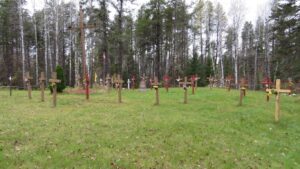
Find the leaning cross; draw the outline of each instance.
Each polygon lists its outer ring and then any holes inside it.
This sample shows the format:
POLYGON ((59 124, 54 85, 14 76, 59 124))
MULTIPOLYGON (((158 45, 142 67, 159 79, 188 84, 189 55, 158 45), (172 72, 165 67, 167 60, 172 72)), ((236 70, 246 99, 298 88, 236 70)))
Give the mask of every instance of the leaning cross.
POLYGON ((240 81, 240 97, 239 104, 241 107, 243 98, 244 97, 246 96, 246 91, 247 83, 245 79, 246 78, 242 78, 240 81))
POLYGON ((41 72, 39 80, 41 92, 41 101, 44 102, 44 97, 45 83, 46 79, 45 78, 45 73, 43 72, 41 72))
POLYGON ((120 75, 117 75, 117 79, 116 77, 114 81, 116 87, 118 91, 118 102, 121 103, 122 103, 122 99, 121 95, 122 85, 124 82, 121 78, 120 75))
POLYGON ((281 81, 282 80, 278 79, 276 81, 276 89, 267 89, 266 92, 271 92, 275 94, 276 94, 275 112, 275 120, 276 122, 279 121, 280 113, 280 94, 283 93, 289 93, 292 91, 288 89, 281 89, 281 81))
POLYGON ((25 79, 26 85, 27 83, 28 97, 30 99, 32 99, 31 93, 32 89, 30 81, 33 79, 30 75, 29 72, 26 72, 25 79))
POLYGON ((59 83, 62 81, 58 79, 57 78, 57 74, 56 72, 52 72, 52 76, 50 80, 49 78, 49 81, 51 84, 53 92, 53 107, 56 107, 56 103, 57 91, 57 83, 59 83))
POLYGON ((187 104, 187 85, 191 85, 192 83, 187 81, 187 77, 183 78, 186 80, 183 82, 179 82, 179 85, 182 85, 184 90, 184 104, 187 104))
POLYGON ((156 101, 155 105, 159 105, 159 89, 158 91, 160 83, 158 82, 158 78, 156 77, 154 77, 154 82, 152 83, 151 84, 154 89, 155 89, 156 93, 156 101))

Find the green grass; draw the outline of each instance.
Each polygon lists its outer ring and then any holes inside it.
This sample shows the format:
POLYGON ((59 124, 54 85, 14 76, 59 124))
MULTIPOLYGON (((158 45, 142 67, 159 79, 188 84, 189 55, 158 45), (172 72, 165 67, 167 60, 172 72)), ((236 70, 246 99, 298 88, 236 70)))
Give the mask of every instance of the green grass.
POLYGON ((90 101, 85 101, 84 95, 63 94, 58 96, 58 103, 56 108, 51 108, 51 98, 47 91, 46 102, 39 102, 39 91, 33 91, 33 100, 28 100, 26 91, 14 91, 13 96, 9 97, 9 91, 0 91, 0 168, 128 168, 184 168, 188 169, 199 168, 300 168, 300 97, 281 96, 281 109, 282 115, 279 123, 274 123, 274 95, 268 104, 265 100, 265 93, 249 91, 242 106, 238 106, 239 92, 234 90, 230 92, 220 89, 198 88, 196 95, 192 95, 189 88, 188 105, 183 105, 183 89, 171 89, 168 94, 161 88, 160 93, 160 106, 154 106, 154 91, 149 90, 144 93, 137 91, 123 91, 123 103, 118 105, 116 92, 92 94, 90 101))

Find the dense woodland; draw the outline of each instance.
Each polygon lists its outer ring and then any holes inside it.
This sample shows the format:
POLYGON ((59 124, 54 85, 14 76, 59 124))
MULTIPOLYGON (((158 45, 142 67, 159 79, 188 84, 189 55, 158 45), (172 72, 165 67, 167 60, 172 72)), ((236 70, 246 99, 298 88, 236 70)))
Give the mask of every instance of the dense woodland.
MULTIPOLYGON (((224 84, 224 78, 232 74, 236 85, 241 77, 247 78, 251 89, 260 89, 261 81, 266 77, 273 79, 280 78, 284 80, 290 77, 295 81, 300 80, 300 4, 299 0, 274 0, 269 7, 270 12, 263 17, 259 17, 255 23, 244 20, 244 6, 242 0, 233 0, 231 6, 230 13, 226 14, 221 4, 216 4, 209 0, 199 0, 191 5, 187 5, 184 0, 151 0, 140 7, 137 17, 126 7, 135 0, 85 0, 81 2, 84 12, 84 21, 86 25, 90 24, 96 27, 85 31, 85 39, 88 70, 91 81, 102 79, 108 74, 121 73, 124 80, 133 76, 138 79, 144 74, 148 77, 158 76, 160 80, 166 74, 172 77, 172 83, 179 76, 198 74, 201 78, 199 85, 207 85, 207 77, 214 76, 220 79, 220 85, 224 84), (111 8, 115 11, 115 16, 111 19, 111 8)), ((48 79, 52 71, 59 65, 63 68, 66 85, 74 86, 82 74, 82 65, 80 40, 80 33, 76 28, 79 24, 79 13, 78 4, 71 3, 64 3, 59 0, 44 0, 46 6, 41 10, 34 10, 34 15, 30 16, 28 10, 24 8, 26 1, 22 0, 0 0, 0 38, 1 42, 0 55, 0 85, 7 85, 9 76, 13 76, 13 85, 18 86, 24 86, 23 78, 26 71, 30 71, 37 86, 39 73, 44 70, 48 79)))

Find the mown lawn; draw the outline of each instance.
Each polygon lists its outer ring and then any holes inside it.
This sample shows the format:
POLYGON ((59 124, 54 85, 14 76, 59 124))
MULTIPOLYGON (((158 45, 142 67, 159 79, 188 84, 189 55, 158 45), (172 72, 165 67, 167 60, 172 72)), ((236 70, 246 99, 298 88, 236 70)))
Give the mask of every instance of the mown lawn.
POLYGON ((230 92, 220 89, 198 88, 196 95, 192 95, 189 88, 189 101, 187 105, 182 104, 183 100, 183 89, 171 89, 168 94, 161 88, 160 93, 161 106, 154 106, 154 91, 149 90, 144 93, 137 91, 123 91, 123 103, 118 105, 116 92, 92 94, 90 101, 85 101, 84 95, 62 94, 58 96, 57 108, 51 108, 51 98, 47 91, 46 102, 40 102, 40 95, 39 91, 33 91, 33 100, 28 100, 26 91, 14 91, 13 96, 9 97, 9 91, 0 91, 0 168, 105 168, 164 168, 171 169, 184 168, 188 169, 201 168, 300 168, 300 97, 281 96, 281 109, 282 115, 279 123, 274 123, 274 95, 268 104, 265 100, 265 92, 248 91, 243 106, 238 106, 239 92, 234 90, 230 92))

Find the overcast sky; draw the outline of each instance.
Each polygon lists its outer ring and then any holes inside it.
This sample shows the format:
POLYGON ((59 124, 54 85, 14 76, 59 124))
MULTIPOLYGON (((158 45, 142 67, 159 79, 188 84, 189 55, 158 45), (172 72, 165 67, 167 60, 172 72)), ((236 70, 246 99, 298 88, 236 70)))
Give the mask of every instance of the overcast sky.
MULTIPOLYGON (((255 23, 257 17, 260 16, 264 17, 264 16, 268 14, 267 7, 270 4, 271 0, 241 0, 244 4, 245 9, 244 14, 244 21, 251 21, 255 23)), ((33 9, 33 5, 35 1, 36 10, 41 9, 42 9, 44 5, 44 0, 28 0, 25 8, 29 9, 32 13, 33 9)), ((129 7, 133 10, 133 14, 136 14, 140 6, 145 3, 149 1, 150 0, 136 0, 134 4, 136 5, 132 5, 129 7)), ((228 14, 232 0, 212 0, 213 3, 220 2, 223 6, 227 14, 228 16, 228 14)), ((197 2, 197 0, 186 0, 187 4, 191 4, 193 2, 197 2)), ((72 1, 77 3, 78 5, 79 0, 60 0, 66 2, 72 1)), ((112 8, 110 10, 112 15, 115 13, 112 8)))

